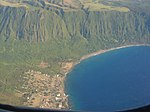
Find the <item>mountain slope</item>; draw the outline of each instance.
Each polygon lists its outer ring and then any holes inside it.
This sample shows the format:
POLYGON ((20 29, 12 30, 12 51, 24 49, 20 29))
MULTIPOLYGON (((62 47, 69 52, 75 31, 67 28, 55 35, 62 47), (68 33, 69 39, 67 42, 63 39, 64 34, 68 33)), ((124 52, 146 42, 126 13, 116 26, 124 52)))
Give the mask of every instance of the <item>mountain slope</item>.
POLYGON ((74 62, 78 60, 84 55, 101 49, 105 49, 129 44, 150 44, 150 15, 148 6, 150 5, 148 1, 145 0, 144 4, 140 5, 141 1, 127 0, 87 0, 34 0, 0 0, 0 80, 0 99, 0 103, 10 103, 16 105, 23 105, 24 99, 16 95, 16 90, 20 89, 23 83, 22 78, 23 74, 30 69, 36 70, 46 74, 52 75, 63 74, 61 64, 69 61, 74 62), (48 63, 49 67, 45 68, 40 68, 39 66, 41 62, 48 63), (9 99, 13 97, 13 100, 9 99))

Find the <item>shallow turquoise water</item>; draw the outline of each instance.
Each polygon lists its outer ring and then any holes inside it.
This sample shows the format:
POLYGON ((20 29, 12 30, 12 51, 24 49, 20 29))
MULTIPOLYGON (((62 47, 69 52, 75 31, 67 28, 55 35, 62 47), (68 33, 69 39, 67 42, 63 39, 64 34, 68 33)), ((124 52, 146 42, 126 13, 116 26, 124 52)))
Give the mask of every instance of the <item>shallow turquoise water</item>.
POLYGON ((110 51, 87 59, 82 61, 81 63, 75 66, 73 70, 69 73, 65 83, 66 93, 69 94, 69 100, 72 106, 72 110, 97 111, 110 111, 123 110, 130 109, 143 106, 150 104, 150 47, 146 46, 135 46, 137 47, 122 48, 122 49, 110 51))

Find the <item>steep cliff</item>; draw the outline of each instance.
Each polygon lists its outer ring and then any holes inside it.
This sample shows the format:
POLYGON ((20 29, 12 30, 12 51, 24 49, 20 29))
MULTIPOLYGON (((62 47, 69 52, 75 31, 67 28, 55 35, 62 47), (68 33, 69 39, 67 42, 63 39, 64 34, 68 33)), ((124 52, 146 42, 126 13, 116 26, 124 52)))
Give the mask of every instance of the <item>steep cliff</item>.
POLYGON ((57 40, 61 39, 66 40, 76 39, 77 36, 83 38, 91 44, 90 41, 94 41, 99 44, 106 43, 118 44, 122 44, 128 42, 142 42, 146 43, 149 42, 150 25, 149 21, 150 17, 150 14, 145 12, 145 13, 136 12, 128 11, 130 12, 108 11, 94 11, 82 10, 66 12, 58 13, 49 10, 43 9, 27 9, 24 7, 11 7, 1 6, 0 9, 0 36, 6 43, 9 38, 22 40, 20 39, 23 39, 29 41, 35 41, 39 42, 40 41, 57 40))
POLYGON ((123 0, 119 1, 113 0, 33 0, 0 0, 0 80, 0 99, 0 103, 9 103, 17 105, 22 105, 23 102, 21 97, 16 96, 16 89, 21 88, 22 78, 22 74, 30 69, 37 70, 50 75, 54 75, 59 74, 64 75, 61 70, 61 63, 68 62, 74 62, 80 59, 84 55, 101 49, 105 49, 129 44, 150 44, 150 18, 149 7, 150 5, 148 0, 144 0, 144 4, 140 5, 141 1, 131 2, 135 0, 123 0), (40 68, 39 66, 42 61, 49 65, 47 68, 40 68))

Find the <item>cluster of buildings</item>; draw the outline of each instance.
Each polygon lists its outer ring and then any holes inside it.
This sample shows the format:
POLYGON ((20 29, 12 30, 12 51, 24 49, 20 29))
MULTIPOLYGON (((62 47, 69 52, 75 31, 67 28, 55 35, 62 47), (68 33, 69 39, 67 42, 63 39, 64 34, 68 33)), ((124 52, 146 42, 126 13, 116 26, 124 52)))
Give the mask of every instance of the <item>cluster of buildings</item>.
POLYGON ((25 73, 23 77, 24 79, 24 83, 22 87, 23 92, 24 104, 28 106, 35 107, 45 108, 58 109, 69 109, 68 100, 68 95, 65 94, 64 89, 64 79, 65 77, 61 75, 57 74, 58 75, 51 76, 47 74, 42 74, 41 72, 32 70, 29 70, 29 71, 25 73))

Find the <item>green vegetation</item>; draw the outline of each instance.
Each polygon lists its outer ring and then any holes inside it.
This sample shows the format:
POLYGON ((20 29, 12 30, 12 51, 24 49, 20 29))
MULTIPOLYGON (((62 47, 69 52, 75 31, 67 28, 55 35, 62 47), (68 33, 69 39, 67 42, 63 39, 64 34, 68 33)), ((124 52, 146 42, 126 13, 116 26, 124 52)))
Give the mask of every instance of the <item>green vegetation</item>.
POLYGON ((126 7, 124 7, 114 6, 110 4, 109 5, 101 3, 103 2, 99 0, 95 1, 97 0, 93 1, 95 0, 88 0, 84 1, 86 0, 81 0, 81 2, 83 5, 85 9, 89 9, 91 11, 115 11, 126 12, 131 11, 126 7))
POLYGON ((150 5, 150 1, 148 0, 118 0, 120 1, 116 0, 111 0, 108 2, 107 0, 105 1, 101 2, 108 5, 109 4, 110 4, 114 6, 118 6, 127 7, 132 11, 139 12, 148 12, 146 13, 150 12, 150 7, 149 9, 150 5))
POLYGON ((142 10, 142 11, 137 7, 132 10, 131 5, 132 4, 128 5, 131 11, 125 11, 119 8, 125 7, 125 2, 104 2, 103 0, 99 1, 89 1, 89 3, 85 3, 82 1, 75 2, 75 1, 70 2, 75 4, 75 3, 80 5, 76 8, 72 3, 71 7, 67 1, 64 6, 61 4, 60 0, 55 0, 55 2, 52 0, 46 5, 42 2, 34 1, 36 2, 30 1, 23 4, 23 0, 20 1, 18 0, 16 7, 10 7, 10 2, 4 5, 4 1, 0 6, 0 95, 0 103, 10 103, 16 105, 22 105, 22 99, 18 97, 15 93, 16 90, 18 90, 23 82, 22 79, 22 74, 30 69, 36 70, 45 73, 52 75, 56 75, 58 73, 62 74, 60 70, 61 66, 59 63, 63 62, 67 62, 68 60, 75 61, 81 58, 81 56, 91 53, 98 50, 129 44, 137 43, 146 44, 150 44, 150 15, 148 11, 142 10), (50 66, 46 68, 41 68, 38 66, 42 61, 48 63, 50 66), (28 8, 23 7, 19 7, 18 4, 26 5, 28 8), (96 9, 88 8, 87 4, 91 6, 96 9), (116 10, 115 4, 119 9, 116 10), (15 98, 10 101, 11 97, 15 98), (97 6, 95 7, 92 6, 93 4, 97 6), (105 11, 100 9, 105 8, 105 11), (85 7, 81 5, 84 3, 85 7), (103 7, 99 7, 100 4, 103 7), (66 10, 73 9, 70 11, 66 10), (113 7, 109 5, 113 5, 113 7))
POLYGON ((23 7, 28 8, 25 4, 16 3, 12 3, 5 1, 1 1, 3 0, 0 1, 1 5, 6 6, 13 7, 17 7, 15 8, 19 7, 23 7))

